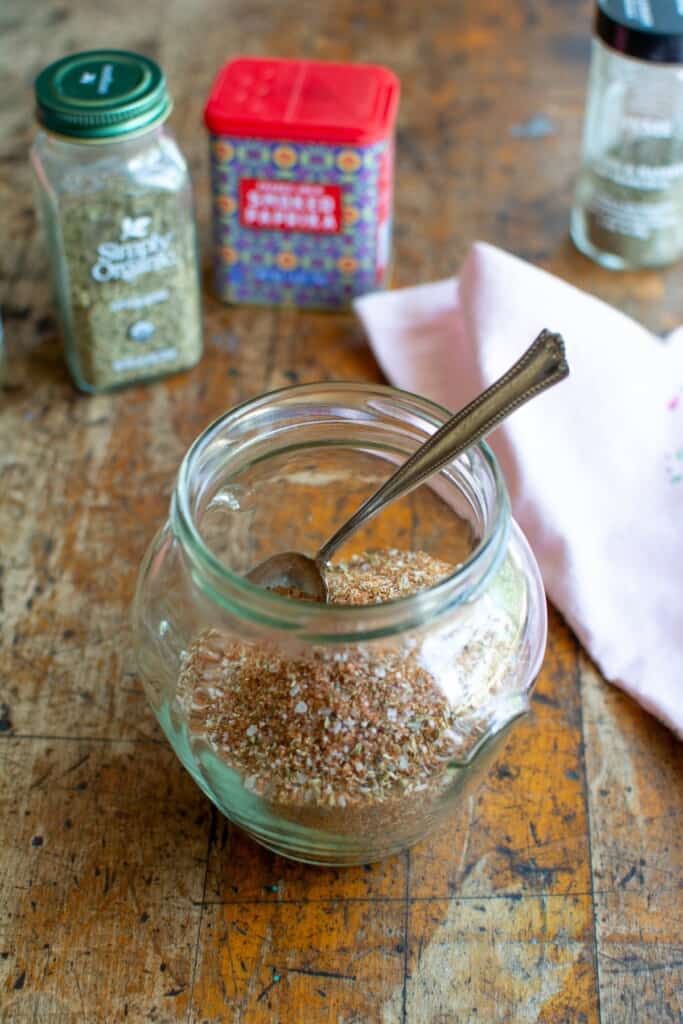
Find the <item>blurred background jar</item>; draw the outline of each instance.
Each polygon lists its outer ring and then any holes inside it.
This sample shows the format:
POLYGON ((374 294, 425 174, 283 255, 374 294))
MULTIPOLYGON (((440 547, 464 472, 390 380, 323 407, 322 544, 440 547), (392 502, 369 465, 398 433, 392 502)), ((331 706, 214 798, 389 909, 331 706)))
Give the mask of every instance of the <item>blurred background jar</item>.
POLYGON ((683 256, 683 16, 679 6, 666 0, 646 0, 638 4, 622 0, 598 0, 585 122, 582 163, 571 218, 571 236, 578 249, 607 268, 623 269, 666 265, 683 256))
POLYGON ((150 546, 140 571, 133 615, 137 660, 149 701, 178 757, 217 807, 261 843, 287 856, 315 863, 352 864, 379 859, 415 842, 437 825, 485 778, 493 755, 510 725, 530 710, 530 692, 546 647, 546 604, 538 568, 521 531, 511 519, 507 492, 495 458, 486 446, 478 444, 360 530, 340 551, 341 561, 379 547, 387 574, 409 572, 411 550, 441 561, 447 574, 416 594, 377 603, 318 604, 264 590, 244 578, 250 567, 282 550, 312 551, 451 415, 427 400, 389 388, 359 384, 312 384, 263 395, 222 416, 197 439, 181 464, 169 516, 150 546))
POLYGON ((163 72, 153 61, 132 52, 100 50, 71 55, 44 68, 35 83, 37 118, 41 126, 30 153, 37 187, 37 202, 46 235, 56 300, 64 337, 67 362, 74 381, 83 391, 96 392, 191 367, 201 356, 200 284, 191 185, 187 165, 165 121, 172 107, 163 72))

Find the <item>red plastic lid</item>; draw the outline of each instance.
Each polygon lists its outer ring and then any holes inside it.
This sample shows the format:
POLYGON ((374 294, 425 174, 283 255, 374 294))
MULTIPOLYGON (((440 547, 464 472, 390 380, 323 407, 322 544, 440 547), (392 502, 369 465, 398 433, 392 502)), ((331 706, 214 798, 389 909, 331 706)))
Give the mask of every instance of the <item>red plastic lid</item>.
POLYGON ((399 94, 399 81, 393 73, 381 66, 260 58, 238 58, 224 65, 215 79, 204 112, 206 125, 212 133, 232 136, 364 145, 383 139, 390 133, 396 116, 399 94))

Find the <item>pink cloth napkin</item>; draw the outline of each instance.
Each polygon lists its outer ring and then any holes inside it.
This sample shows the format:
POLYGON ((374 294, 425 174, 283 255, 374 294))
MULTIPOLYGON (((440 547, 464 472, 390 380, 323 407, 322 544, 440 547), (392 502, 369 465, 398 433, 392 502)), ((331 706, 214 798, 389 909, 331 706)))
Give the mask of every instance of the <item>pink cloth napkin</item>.
POLYGON ((477 243, 470 250, 459 278, 363 297, 354 303, 381 367, 392 384, 427 396, 452 409, 459 408, 506 371, 544 326, 561 333, 566 343, 571 376, 515 413, 488 438, 505 473, 515 516, 536 553, 548 594, 608 680, 624 689, 683 738, 683 337, 662 341, 617 310, 553 276, 487 244, 477 243))

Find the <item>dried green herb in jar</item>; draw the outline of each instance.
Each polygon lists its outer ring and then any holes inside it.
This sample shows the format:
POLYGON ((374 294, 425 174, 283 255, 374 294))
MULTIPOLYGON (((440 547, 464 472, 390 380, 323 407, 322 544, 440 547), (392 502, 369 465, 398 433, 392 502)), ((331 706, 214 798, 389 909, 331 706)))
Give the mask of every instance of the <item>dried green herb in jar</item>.
POLYGON ((144 57, 119 51, 94 51, 65 58, 46 68, 36 81, 39 120, 46 130, 37 136, 31 154, 49 246, 57 301, 64 331, 67 361, 77 386, 86 391, 97 392, 194 366, 201 354, 200 285, 190 180, 187 166, 164 122, 171 107, 164 77, 158 66, 144 57))
POLYGON ((79 374, 97 390, 186 367, 197 361, 201 350, 199 297, 194 228, 173 193, 152 192, 131 196, 125 187, 116 186, 90 198, 90 202, 66 202, 60 211, 60 224, 68 275, 70 307, 74 340, 73 356, 79 374))
POLYGON ((615 255, 628 267, 653 266, 671 261, 671 254, 683 251, 683 143, 669 138, 645 138, 626 139, 611 149, 591 167, 586 167, 576 192, 583 211, 585 237, 598 252, 615 255))

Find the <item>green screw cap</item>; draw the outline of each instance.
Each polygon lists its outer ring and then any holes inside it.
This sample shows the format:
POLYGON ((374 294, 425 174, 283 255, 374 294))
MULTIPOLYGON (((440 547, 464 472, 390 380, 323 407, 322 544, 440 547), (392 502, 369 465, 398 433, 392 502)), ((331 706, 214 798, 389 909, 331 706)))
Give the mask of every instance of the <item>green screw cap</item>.
POLYGON ((38 121, 49 131, 65 136, 86 141, 108 141, 151 127, 167 118, 172 105, 167 89, 165 76, 157 64, 144 56, 130 52, 114 50, 94 50, 71 55, 52 63, 39 74, 35 82, 35 91, 38 121))

